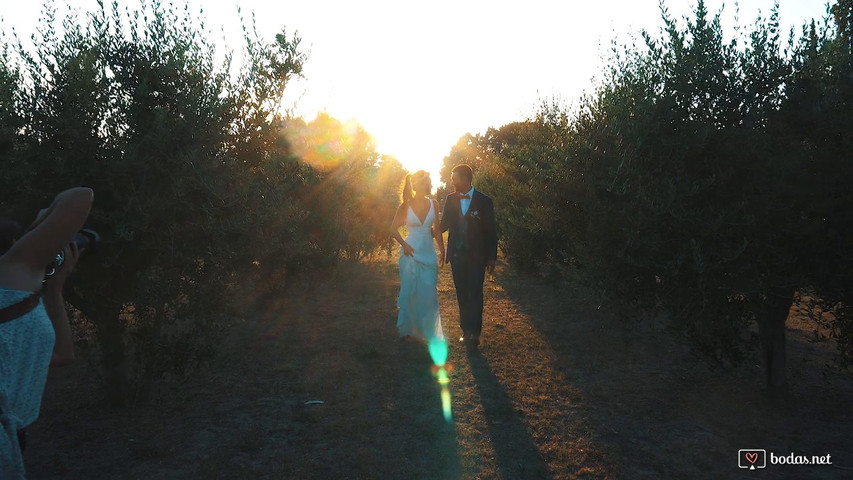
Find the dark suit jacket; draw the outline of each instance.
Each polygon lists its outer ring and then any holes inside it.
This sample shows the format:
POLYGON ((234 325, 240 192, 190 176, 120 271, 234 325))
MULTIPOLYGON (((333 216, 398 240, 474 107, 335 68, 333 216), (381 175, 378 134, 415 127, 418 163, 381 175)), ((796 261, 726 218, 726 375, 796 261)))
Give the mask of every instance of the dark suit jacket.
POLYGON ((456 254, 468 254, 471 259, 485 266, 488 260, 496 260, 497 254, 497 236, 493 202, 491 198, 475 189, 469 208, 463 218, 461 214, 461 193, 451 193, 446 199, 440 222, 442 232, 449 231, 447 253, 447 258, 451 263, 456 254), (468 252, 456 252, 461 240, 460 235, 466 235, 468 252), (462 229, 460 221, 464 221, 467 227, 462 229))

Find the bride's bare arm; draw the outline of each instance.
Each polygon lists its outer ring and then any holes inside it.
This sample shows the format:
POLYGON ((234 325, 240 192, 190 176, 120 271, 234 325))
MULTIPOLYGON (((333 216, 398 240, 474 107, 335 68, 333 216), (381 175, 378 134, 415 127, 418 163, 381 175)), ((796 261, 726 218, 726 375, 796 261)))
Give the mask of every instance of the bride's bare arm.
POLYGON ((414 252, 413 248, 403 239, 399 232, 399 228, 405 223, 406 215, 406 204, 401 204, 398 208, 390 227, 390 234, 402 247, 406 256, 411 256, 414 252))
MULTIPOLYGON (((433 236, 436 240, 437 244, 439 248, 439 266, 443 265, 445 262, 445 257, 446 253, 443 238, 442 228, 440 222, 434 221, 432 227, 433 232, 433 236)), ((434 204, 434 211, 437 212, 438 210, 438 203, 436 200, 432 200, 434 204)))

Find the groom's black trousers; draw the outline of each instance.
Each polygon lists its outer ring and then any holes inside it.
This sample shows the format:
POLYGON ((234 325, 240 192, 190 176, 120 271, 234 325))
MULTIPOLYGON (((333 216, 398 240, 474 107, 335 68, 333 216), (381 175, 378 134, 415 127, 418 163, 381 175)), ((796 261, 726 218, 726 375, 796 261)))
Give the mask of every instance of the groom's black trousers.
POLYGON ((451 268, 459 307, 460 319, 460 325, 464 336, 470 336, 479 337, 482 329, 483 300, 483 287, 485 276, 485 264, 477 259, 471 259, 470 257, 458 255, 451 259, 451 268))

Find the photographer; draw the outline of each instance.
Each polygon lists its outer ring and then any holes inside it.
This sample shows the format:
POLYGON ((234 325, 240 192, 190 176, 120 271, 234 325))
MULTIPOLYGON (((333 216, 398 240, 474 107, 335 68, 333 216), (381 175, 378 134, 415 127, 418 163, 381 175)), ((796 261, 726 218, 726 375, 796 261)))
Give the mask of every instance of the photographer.
POLYGON ((72 337, 62 294, 62 288, 81 252, 72 241, 87 219, 93 200, 93 191, 85 186, 60 192, 49 207, 41 211, 27 231, 0 256, 0 478, 7 479, 24 478, 25 472, 21 453, 24 446, 24 429, 37 419, 49 365, 59 365, 71 362, 74 358, 72 337), (64 252, 65 260, 61 268, 43 285, 46 266, 54 262, 59 251, 64 252))

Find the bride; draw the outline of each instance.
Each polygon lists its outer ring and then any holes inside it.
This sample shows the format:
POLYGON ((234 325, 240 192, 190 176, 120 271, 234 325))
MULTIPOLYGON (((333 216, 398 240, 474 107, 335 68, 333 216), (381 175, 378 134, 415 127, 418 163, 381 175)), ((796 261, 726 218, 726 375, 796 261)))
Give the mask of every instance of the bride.
POLYGON ((400 244, 402 249, 399 261, 399 267, 401 286, 397 304, 399 308, 397 326, 400 337, 414 337, 429 342, 433 340, 444 340, 438 305, 437 288, 438 267, 445 263, 445 250, 442 235, 436 218, 438 209, 437 202, 429 197, 432 188, 429 174, 422 170, 406 176, 402 194, 402 203, 398 209, 391 226, 392 235, 400 244), (399 228, 405 225, 409 233, 405 239, 400 235, 399 228), (437 241, 439 255, 436 254, 433 238, 437 241))

